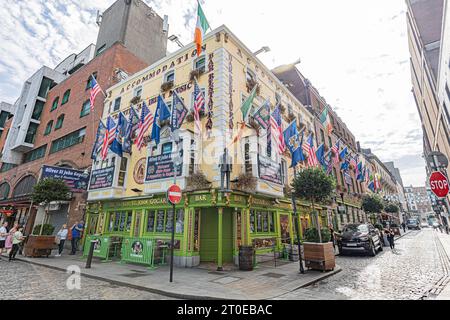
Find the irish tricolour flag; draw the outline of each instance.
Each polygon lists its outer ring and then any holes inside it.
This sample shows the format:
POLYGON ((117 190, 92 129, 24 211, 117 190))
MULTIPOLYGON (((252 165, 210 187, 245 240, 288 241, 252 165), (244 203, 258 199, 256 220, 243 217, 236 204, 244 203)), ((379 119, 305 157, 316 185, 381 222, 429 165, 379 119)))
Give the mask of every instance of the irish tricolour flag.
POLYGON ((203 11, 199 2, 198 3, 197 24, 196 26, 194 38, 197 48, 197 54, 199 57, 202 51, 203 39, 205 34, 210 27, 208 22, 203 11))

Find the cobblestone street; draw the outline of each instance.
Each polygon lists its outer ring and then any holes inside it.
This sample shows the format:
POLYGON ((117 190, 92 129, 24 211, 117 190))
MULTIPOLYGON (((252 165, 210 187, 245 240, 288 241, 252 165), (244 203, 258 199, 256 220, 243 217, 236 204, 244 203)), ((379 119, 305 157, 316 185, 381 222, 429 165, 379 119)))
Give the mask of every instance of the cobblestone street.
POLYGON ((130 288, 116 285, 106 282, 84 277, 81 276, 80 289, 75 289, 69 290, 66 284, 71 275, 62 272, 18 261, 12 262, 8 262, 4 256, 0 262, 0 282, 2 285, 0 296, 2 300, 34 300, 38 299, 53 300, 126 300, 150 300, 171 299, 164 296, 130 288))
MULTIPOLYGON (((367 300, 381 299, 386 300, 418 300, 425 296, 441 278, 446 275, 444 270, 448 264, 448 260, 437 237, 436 231, 428 228, 421 231, 413 231, 398 240, 395 251, 391 251, 389 247, 386 248, 374 258, 356 255, 337 257, 337 262, 342 268, 342 272, 313 285, 279 297, 279 299, 347 299, 356 300, 360 299, 367 300)), ((447 240, 450 241, 450 235, 447 240)))

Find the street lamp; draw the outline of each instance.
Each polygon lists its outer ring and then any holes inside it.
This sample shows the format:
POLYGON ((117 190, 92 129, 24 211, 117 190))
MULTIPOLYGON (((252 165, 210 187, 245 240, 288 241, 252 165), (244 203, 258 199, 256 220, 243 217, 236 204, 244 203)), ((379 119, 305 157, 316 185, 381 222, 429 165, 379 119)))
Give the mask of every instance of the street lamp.
POLYGON ((180 48, 183 48, 184 46, 179 39, 179 37, 175 35, 172 35, 168 37, 168 41, 169 40, 176 43, 180 48))
POLYGON ((265 52, 269 52, 272 50, 267 46, 263 46, 262 48, 255 52, 254 53, 255 56, 261 53, 265 52))

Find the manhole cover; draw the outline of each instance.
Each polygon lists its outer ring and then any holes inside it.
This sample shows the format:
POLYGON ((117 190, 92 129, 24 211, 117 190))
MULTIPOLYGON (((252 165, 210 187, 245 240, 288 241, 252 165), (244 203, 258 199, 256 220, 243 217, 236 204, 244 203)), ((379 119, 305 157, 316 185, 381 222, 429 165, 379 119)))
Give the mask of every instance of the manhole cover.
POLYGON ((281 278, 285 276, 286 275, 274 273, 265 273, 267 274, 263 274, 263 276, 274 278, 281 278))
POLYGON ((235 282, 241 280, 241 278, 234 277, 228 276, 227 277, 223 277, 212 281, 212 282, 217 283, 223 284, 227 284, 235 282))
POLYGON ((132 273, 128 274, 120 274, 120 276, 122 276, 130 278, 136 278, 143 277, 147 276, 147 274, 137 273, 132 273))

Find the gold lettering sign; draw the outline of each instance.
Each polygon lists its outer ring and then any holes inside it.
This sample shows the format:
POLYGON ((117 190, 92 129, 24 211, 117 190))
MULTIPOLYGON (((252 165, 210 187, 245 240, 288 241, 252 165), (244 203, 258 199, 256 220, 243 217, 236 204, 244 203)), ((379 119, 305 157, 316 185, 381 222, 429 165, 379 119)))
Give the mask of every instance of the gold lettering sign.
POLYGON ((111 208, 132 207, 148 206, 157 205, 167 205, 167 199, 165 198, 151 198, 153 199, 134 200, 130 201, 118 202, 110 203, 106 204, 106 206, 111 208))
POLYGON ((234 195, 233 197, 233 201, 236 203, 241 203, 245 204, 246 202, 246 201, 245 197, 238 195, 234 195))
POLYGON ((205 195, 197 195, 195 196, 194 197, 194 201, 197 202, 207 201, 207 196, 205 195))
POLYGON ((258 199, 256 198, 254 199, 253 200, 253 205, 260 205, 265 206, 269 207, 267 206, 271 206, 273 205, 271 201, 266 200, 262 199, 258 199))

